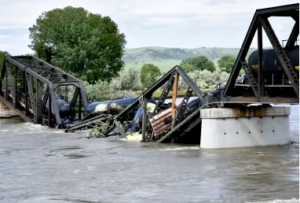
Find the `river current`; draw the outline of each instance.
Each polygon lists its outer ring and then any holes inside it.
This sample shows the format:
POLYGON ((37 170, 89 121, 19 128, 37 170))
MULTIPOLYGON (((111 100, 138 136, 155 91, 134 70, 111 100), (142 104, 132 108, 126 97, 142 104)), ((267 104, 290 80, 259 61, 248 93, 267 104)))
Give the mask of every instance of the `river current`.
POLYGON ((126 202, 229 202, 245 202, 290 203, 299 202, 299 106, 291 106, 290 124, 293 144, 282 146, 242 148, 232 149, 220 149, 214 150, 200 149, 198 145, 161 144, 154 143, 126 142, 112 137, 103 139, 85 139, 86 133, 64 133, 63 130, 51 129, 42 126, 25 123, 18 118, 0 120, 0 203, 71 203, 126 202))

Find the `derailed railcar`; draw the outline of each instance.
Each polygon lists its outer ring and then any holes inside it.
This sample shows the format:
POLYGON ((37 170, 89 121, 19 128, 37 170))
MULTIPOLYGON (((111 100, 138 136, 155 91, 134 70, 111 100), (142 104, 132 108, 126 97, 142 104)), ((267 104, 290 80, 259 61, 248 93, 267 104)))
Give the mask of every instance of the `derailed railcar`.
POLYGON ((201 122, 199 109, 203 106, 203 94, 197 86, 183 70, 180 66, 176 66, 154 84, 150 87, 135 101, 126 108, 119 114, 114 117, 114 122, 116 125, 116 130, 124 139, 131 139, 132 135, 134 135, 136 140, 148 142, 186 142, 200 143, 200 122, 201 122), (185 95, 179 105, 176 105, 177 90, 178 80, 180 76, 189 86, 185 95), (150 103, 152 95, 158 88, 162 88, 163 90, 161 95, 157 102, 150 103), (166 103, 167 94, 173 89, 173 95, 172 102, 166 103), (132 120, 123 119, 131 112, 135 112, 135 115, 132 120), (191 99, 193 95, 197 97, 193 100, 191 99))

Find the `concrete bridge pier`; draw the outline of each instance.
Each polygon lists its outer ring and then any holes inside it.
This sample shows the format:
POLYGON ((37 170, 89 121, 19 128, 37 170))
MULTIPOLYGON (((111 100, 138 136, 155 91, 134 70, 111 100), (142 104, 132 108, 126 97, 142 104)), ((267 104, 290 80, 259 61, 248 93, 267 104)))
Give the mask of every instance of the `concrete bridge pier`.
POLYGON ((7 118, 16 117, 19 115, 16 113, 8 107, 2 102, 0 100, 0 118, 7 118))
POLYGON ((202 125, 201 128, 201 148, 227 148, 244 147, 259 146, 282 145, 287 144, 291 141, 290 136, 290 127, 289 123, 290 107, 249 107, 247 108, 219 108, 205 109, 201 110, 202 125))

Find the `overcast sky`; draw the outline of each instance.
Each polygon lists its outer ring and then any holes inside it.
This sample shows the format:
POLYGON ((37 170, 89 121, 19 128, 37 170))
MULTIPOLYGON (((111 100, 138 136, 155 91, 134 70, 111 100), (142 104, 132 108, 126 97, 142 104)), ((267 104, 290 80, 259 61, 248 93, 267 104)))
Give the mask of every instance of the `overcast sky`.
MULTIPOLYGON (((240 48, 256 9, 283 5, 297 3, 297 0, 150 0, 53 0, 49 1, 33 0, 23 0, 5 1, 1 0, 0 25, 0 50, 7 51, 13 55, 32 53, 32 50, 28 48, 30 41, 28 28, 33 25, 38 17, 42 12, 51 10, 55 8, 63 8, 67 6, 82 7, 90 12, 100 14, 104 16, 109 16, 118 24, 120 31, 125 34, 127 42, 126 48, 134 48, 148 46, 173 47, 184 48, 213 47, 231 47, 240 48)), ((280 40, 287 39, 293 25, 293 20, 284 18, 278 19, 269 19, 280 40)), ((267 40, 264 40, 264 46, 268 46, 267 40)), ((255 47, 257 42, 254 42, 251 47, 255 47)))

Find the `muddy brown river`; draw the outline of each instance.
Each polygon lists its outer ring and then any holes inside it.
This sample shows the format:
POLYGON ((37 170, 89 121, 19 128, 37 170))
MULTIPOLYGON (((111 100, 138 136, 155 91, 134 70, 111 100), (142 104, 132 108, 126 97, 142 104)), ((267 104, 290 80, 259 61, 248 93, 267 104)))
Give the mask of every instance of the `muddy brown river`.
POLYGON ((85 133, 67 134, 62 131, 22 122, 19 118, 0 120, 0 203, 71 203, 136 202, 201 202, 205 203, 214 202, 246 202, 291 203, 298 202, 299 196, 299 106, 291 106, 290 124, 293 144, 282 146, 208 150, 200 149, 198 145, 184 145, 130 142, 122 141, 112 137, 104 139, 85 139, 85 133))

